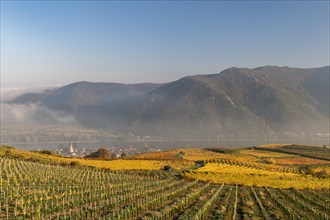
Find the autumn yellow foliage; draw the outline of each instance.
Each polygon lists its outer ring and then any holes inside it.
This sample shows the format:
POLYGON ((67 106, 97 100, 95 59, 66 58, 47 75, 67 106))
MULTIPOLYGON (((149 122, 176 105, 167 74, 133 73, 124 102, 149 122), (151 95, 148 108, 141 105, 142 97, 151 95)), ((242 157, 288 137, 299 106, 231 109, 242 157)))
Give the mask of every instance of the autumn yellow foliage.
POLYGON ((278 148, 279 147, 293 145, 291 144, 263 144, 265 145, 260 145, 257 147, 266 148, 278 148))
POLYGON ((166 165, 170 166, 175 169, 188 169, 194 166, 194 163, 190 161, 166 160, 153 160, 131 159, 99 160, 94 159, 72 158, 62 157, 51 155, 42 154, 34 152, 25 151, 19 150, 12 148, 8 148, 0 147, 0 156, 4 156, 6 154, 10 157, 26 160, 33 161, 56 164, 64 164, 68 165, 76 161, 78 165, 91 166, 98 168, 102 168, 114 170, 157 170, 162 169, 166 165))
POLYGON ((256 168, 245 167, 234 165, 223 164, 215 163, 207 163, 204 167, 200 168, 195 171, 185 172, 183 174, 185 177, 194 179, 216 183, 237 184, 247 186, 251 186, 279 188, 286 188, 307 189, 305 188, 314 189, 330 189, 330 178, 317 178, 310 175, 306 175, 273 171, 256 169, 256 168))
POLYGON ((78 161, 79 163, 83 165, 92 166, 100 168, 104 168, 112 170, 158 170, 163 169, 165 165, 171 166, 175 169, 180 169, 191 168, 194 164, 195 163, 187 162, 170 161, 162 160, 130 160, 132 159, 127 160, 121 159, 105 161, 101 160, 91 160, 73 159, 74 161, 78 161))
POLYGON ((304 157, 298 156, 296 157, 278 158, 276 158, 274 159, 276 164, 285 165, 308 165, 325 164, 330 164, 330 161, 323 160, 311 158, 304 157))
POLYGON ((183 153, 182 159, 191 161, 204 160, 219 158, 223 158, 223 154, 211 151, 206 149, 196 148, 182 148, 180 149, 171 150, 167 151, 153 152, 145 153, 137 155, 132 156, 131 158, 138 159, 157 159, 157 160, 161 159, 165 159, 169 160, 172 159, 177 159, 176 155, 183 153))
POLYGON ((283 153, 277 152, 268 151, 258 150, 240 150, 240 153, 243 154, 250 155, 258 157, 267 158, 267 157, 276 158, 288 157, 292 157, 295 155, 283 153))

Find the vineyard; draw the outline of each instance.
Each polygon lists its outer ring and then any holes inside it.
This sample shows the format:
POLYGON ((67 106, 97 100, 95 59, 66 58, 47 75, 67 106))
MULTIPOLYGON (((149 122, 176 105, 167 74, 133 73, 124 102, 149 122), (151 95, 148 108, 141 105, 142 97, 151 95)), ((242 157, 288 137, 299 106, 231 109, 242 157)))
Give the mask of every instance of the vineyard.
POLYGON ((5 146, 0 148, 0 157, 7 157, 30 161, 50 164, 65 165, 76 164, 84 166, 88 166, 97 168, 101 168, 115 170, 157 170, 162 169, 165 165, 169 165, 176 169, 186 169, 190 168, 194 166, 194 162, 190 161, 166 160, 150 160, 132 159, 124 160, 120 159, 112 160, 98 160, 78 158, 74 158, 62 157, 31 152, 20 150, 10 147, 5 146))
POLYGON ((292 144, 294 145, 276 146, 260 146, 256 148, 258 149, 267 150, 269 151, 278 152, 306 157, 330 161, 330 148, 324 145, 323 147, 312 146, 300 145, 296 145, 292 144))
POLYGON ((222 158, 222 154, 221 154, 205 149, 193 148, 195 149, 189 148, 182 148, 180 149, 172 150, 168 151, 154 152, 146 153, 142 154, 134 155, 130 158, 139 159, 146 159, 167 160, 173 160, 178 158, 179 157, 182 159, 189 161, 206 160, 211 159, 222 158))
POLYGON ((44 219, 67 220, 93 219, 102 220, 139 219, 154 220, 174 219, 178 220, 229 219, 329 219, 330 207, 329 193, 330 185, 329 175, 320 177, 311 172, 324 172, 330 168, 329 163, 323 163, 323 160, 261 149, 220 150, 192 149, 179 149, 173 151, 150 153, 133 156, 125 160, 89 160, 77 158, 69 158, 46 155, 34 152, 21 151, 8 147, 0 147, 0 219, 17 220, 23 219, 40 220, 44 219), (321 160, 320 164, 312 164, 308 169, 303 165, 285 165, 273 163, 268 163, 270 159, 290 159, 288 158, 321 160), (164 164, 173 167, 174 171, 162 171, 164 164))
POLYGON ((225 164, 213 163, 208 163, 203 167, 197 170, 187 171, 182 172, 182 175, 187 178, 216 183, 237 184, 248 186, 268 187, 290 189, 288 188, 305 189, 330 189, 330 178, 318 178, 311 175, 306 175, 291 173, 265 170, 242 166, 225 164))
POLYGON ((16 159, 0 158, 0 219, 270 219, 274 218, 281 219, 328 219, 330 210, 327 190, 312 191, 308 190, 291 190, 251 187, 235 185, 213 184, 202 182, 177 179, 166 171, 112 171, 85 167, 76 168, 30 162, 16 159))

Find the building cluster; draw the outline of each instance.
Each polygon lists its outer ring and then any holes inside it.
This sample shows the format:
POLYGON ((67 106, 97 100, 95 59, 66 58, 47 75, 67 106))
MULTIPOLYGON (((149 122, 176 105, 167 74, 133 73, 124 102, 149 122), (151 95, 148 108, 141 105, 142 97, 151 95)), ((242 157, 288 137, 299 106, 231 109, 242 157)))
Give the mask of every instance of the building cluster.
POLYGON ((142 148, 133 146, 110 146, 90 147, 91 148, 85 147, 81 147, 78 145, 71 142, 67 146, 63 146, 55 150, 57 154, 67 157, 84 157, 88 155, 93 152, 97 151, 99 148, 103 148, 108 149, 111 154, 112 159, 113 158, 118 158, 140 153, 156 151, 160 151, 160 148, 145 148, 147 147, 142 148))

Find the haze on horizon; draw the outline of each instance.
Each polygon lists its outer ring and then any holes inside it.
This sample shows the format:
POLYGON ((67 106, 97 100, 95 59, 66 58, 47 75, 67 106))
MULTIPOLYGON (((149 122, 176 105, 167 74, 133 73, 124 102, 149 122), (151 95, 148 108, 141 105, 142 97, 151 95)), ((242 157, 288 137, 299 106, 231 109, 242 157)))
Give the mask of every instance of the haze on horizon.
POLYGON ((197 2, 153 2, 73 1, 69 2, 57 1, 1 1, 1 86, 33 86, 66 84, 79 81, 135 83, 144 82, 166 82, 175 80, 183 76, 206 73, 216 73, 232 66, 252 68, 267 65, 299 67, 319 67, 329 65, 329 1, 261 2, 257 1, 241 2, 197 2))

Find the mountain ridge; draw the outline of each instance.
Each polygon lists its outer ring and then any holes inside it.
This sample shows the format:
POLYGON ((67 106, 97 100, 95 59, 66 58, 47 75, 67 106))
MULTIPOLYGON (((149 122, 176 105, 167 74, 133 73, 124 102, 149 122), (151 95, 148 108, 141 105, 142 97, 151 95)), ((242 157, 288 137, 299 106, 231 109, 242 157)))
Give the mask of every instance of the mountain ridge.
POLYGON ((329 134, 329 66, 318 68, 296 68, 272 66, 265 66, 252 69, 232 67, 216 74, 187 76, 169 83, 159 84, 146 83, 136 84, 104 83, 77 82, 45 93, 33 94, 24 94, 9 102, 13 104, 20 104, 37 103, 50 109, 67 113, 74 116, 83 126, 101 128, 117 132, 176 137, 192 137, 245 138, 262 138, 312 136, 318 133, 329 134))

